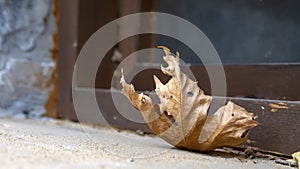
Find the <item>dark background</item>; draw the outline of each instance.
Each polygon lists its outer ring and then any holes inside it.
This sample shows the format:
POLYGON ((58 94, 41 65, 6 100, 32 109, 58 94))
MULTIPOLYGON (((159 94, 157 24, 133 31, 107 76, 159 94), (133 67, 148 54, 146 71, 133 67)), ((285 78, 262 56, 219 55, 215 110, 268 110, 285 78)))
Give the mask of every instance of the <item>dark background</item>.
MULTIPOLYGON (((176 15, 185 19, 196 25, 200 29, 204 32, 211 41, 219 54, 221 59, 224 64, 244 64, 267 63, 281 63, 300 62, 300 1, 298 0, 218 0, 207 0, 203 1, 187 0, 164 0, 158 2, 158 11, 176 15)), ((173 50, 177 50, 185 54, 183 57, 186 62, 199 63, 200 61, 194 53, 187 47, 181 43, 171 38, 163 36, 156 36, 156 45, 167 44, 173 50)))

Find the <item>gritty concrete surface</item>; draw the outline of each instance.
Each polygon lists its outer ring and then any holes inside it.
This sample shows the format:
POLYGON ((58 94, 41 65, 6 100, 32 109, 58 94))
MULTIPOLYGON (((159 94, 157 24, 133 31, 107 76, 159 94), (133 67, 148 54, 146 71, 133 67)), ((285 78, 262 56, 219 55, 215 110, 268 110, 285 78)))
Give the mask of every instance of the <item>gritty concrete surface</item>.
POLYGON ((150 136, 140 136, 135 133, 126 131, 119 131, 105 127, 94 127, 66 121, 61 121, 49 119, 47 120, 22 120, 3 118, 0 121, 0 160, 1 168, 18 168, 22 169, 45 168, 103 168, 107 169, 124 168, 134 169, 139 168, 195 168, 216 169, 220 168, 225 169, 239 168, 248 169, 258 168, 265 169, 286 169, 291 167, 275 164, 274 161, 260 159, 250 160, 240 160, 235 157, 230 157, 214 156, 197 152, 192 152, 180 150, 172 147, 159 138, 150 136))

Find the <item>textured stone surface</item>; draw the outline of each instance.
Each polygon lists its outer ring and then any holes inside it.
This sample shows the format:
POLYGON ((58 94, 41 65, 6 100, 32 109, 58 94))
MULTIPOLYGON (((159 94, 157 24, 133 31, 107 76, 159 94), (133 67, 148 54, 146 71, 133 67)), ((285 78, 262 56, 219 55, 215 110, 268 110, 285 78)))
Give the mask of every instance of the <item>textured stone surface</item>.
POLYGON ((1 0, 0 3, 0 91, 1 95, 0 102, 0 108, 8 111, 0 112, 0 116, 9 116, 13 115, 18 117, 27 116, 40 116, 44 111, 43 106, 48 97, 48 94, 51 88, 49 82, 54 65, 52 60, 50 51, 53 45, 52 35, 56 30, 55 19, 52 13, 53 7, 53 0, 1 0))
POLYGON ((28 51, 33 49, 36 45, 38 36, 45 32, 46 26, 45 22, 47 21, 47 17, 49 10, 49 0, 2 0, 0 3, 0 17, 1 21, 0 27, 1 41, 0 50, 9 52, 13 48, 15 47, 23 51, 28 51))

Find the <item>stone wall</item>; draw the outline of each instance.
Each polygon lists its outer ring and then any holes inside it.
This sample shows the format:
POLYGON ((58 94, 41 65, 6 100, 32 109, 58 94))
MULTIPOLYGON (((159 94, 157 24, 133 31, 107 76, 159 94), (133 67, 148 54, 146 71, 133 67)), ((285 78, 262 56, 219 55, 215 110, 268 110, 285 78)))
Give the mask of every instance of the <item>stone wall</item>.
POLYGON ((54 67, 54 63, 51 57, 51 50, 53 46, 52 34, 56 31, 55 18, 53 14, 53 0, 1 0, 0 3, 0 97, 0 116, 12 116, 23 117, 28 116, 33 117, 37 117, 45 112, 44 105, 51 89, 50 80, 52 71, 54 67))

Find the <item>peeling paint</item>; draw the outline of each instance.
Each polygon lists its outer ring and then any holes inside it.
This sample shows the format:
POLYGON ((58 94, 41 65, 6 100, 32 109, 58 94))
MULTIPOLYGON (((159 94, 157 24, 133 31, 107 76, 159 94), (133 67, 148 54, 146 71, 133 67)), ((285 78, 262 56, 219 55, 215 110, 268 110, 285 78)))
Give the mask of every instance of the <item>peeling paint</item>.
POLYGON ((280 109, 287 109, 290 107, 286 106, 287 105, 282 102, 277 103, 279 104, 270 103, 269 105, 271 108, 270 112, 271 111, 273 113, 277 112, 279 108, 280 109))
POLYGON ((286 106, 285 106, 281 104, 282 105, 271 103, 270 102, 269 106, 274 109, 287 109, 290 107, 286 106))

